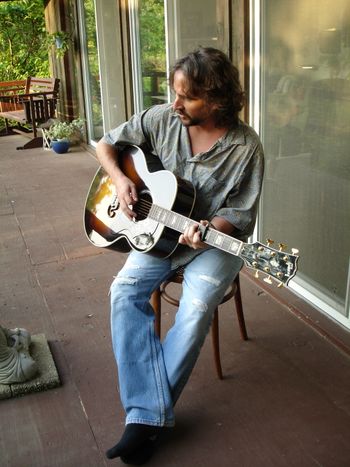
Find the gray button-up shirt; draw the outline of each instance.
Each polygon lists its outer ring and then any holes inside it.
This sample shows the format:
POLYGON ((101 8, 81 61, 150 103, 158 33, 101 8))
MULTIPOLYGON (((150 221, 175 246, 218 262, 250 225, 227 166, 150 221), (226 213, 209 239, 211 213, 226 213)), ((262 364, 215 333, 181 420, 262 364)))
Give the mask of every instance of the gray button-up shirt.
MULTIPOLYGON (((206 219, 210 220, 215 216, 223 217, 236 228, 234 235, 237 239, 246 241, 247 237, 253 233, 262 183, 264 164, 263 149, 255 130, 241 121, 237 127, 230 130, 213 145, 208 151, 193 155, 187 128, 182 123, 170 104, 156 105, 145 111, 135 115, 127 122, 112 130, 104 136, 104 141, 112 145, 122 142, 128 142, 140 146, 147 145, 153 154, 159 157, 165 169, 184 179, 189 180, 194 186, 196 190, 196 203, 192 217, 197 220, 206 219)), ((202 251, 179 245, 172 257, 172 263, 174 268, 187 263, 197 254, 202 251)))

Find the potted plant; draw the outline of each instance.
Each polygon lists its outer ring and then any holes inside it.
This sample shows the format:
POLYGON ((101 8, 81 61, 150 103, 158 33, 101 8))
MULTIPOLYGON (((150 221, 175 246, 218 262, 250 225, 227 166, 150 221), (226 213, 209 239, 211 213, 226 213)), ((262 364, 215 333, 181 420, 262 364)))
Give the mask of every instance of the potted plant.
POLYGON ((47 137, 51 140, 50 146, 55 152, 60 154, 65 153, 68 151, 71 141, 74 136, 81 135, 84 127, 85 120, 81 118, 77 118, 71 122, 59 121, 52 124, 46 132, 47 137))

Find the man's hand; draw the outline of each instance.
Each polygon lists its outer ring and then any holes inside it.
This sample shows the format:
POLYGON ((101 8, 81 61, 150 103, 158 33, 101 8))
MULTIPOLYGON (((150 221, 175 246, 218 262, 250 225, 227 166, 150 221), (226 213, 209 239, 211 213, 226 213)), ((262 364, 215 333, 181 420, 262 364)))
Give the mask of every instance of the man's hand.
POLYGON ((132 210, 132 206, 135 205, 138 200, 137 192, 135 184, 127 177, 124 175, 120 175, 112 181, 116 187, 117 195, 121 210, 128 218, 132 220, 136 218, 136 213, 132 210))
MULTIPOLYGON (((183 234, 180 235, 178 242, 182 244, 187 245, 194 249, 202 249, 207 247, 207 244, 201 241, 201 233, 198 228, 198 224, 194 224, 186 229, 183 234)), ((235 227, 225 219, 216 215, 210 222, 206 220, 199 221, 203 226, 207 226, 209 223, 211 228, 229 235, 233 234, 235 230, 235 227)))
MULTIPOLYGON (((198 224, 194 224, 189 227, 185 229, 184 233, 180 235, 178 242, 182 244, 186 245, 194 249, 202 249, 207 247, 206 243, 202 242, 201 239, 201 233, 198 228, 198 224)), ((204 220, 200 221, 200 223, 205 226, 209 224, 208 220, 204 220)))
POLYGON ((105 143, 102 138, 98 143, 96 149, 96 154, 99 161, 111 178, 112 181, 116 188, 116 191, 121 210, 130 220, 136 218, 136 213, 132 210, 132 206, 138 201, 136 186, 121 170, 118 165, 118 153, 115 146, 105 143))

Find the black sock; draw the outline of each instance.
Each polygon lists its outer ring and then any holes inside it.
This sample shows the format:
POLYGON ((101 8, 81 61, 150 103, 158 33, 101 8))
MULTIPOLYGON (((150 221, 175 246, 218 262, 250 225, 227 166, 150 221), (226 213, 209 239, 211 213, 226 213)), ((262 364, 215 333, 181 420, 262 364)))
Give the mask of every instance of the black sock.
POLYGON ((127 455, 121 456, 122 462, 126 464, 137 465, 142 465, 146 463, 152 456, 154 452, 155 448, 154 441, 148 439, 142 443, 135 451, 127 455))
POLYGON ((162 427, 131 423, 131 424, 126 425, 126 427, 122 437, 118 443, 107 451, 106 454, 107 458, 112 459, 118 457, 124 456, 128 457, 131 453, 135 453, 138 448, 146 441, 155 436, 161 431, 162 427))

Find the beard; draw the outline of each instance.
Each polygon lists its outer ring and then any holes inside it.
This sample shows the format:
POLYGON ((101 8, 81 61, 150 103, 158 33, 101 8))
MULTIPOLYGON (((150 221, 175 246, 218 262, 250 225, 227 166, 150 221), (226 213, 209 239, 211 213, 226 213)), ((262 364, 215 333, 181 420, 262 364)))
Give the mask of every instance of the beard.
POLYGON ((206 119, 198 117, 192 117, 186 113, 182 112, 177 112, 177 114, 179 117, 183 125, 186 127, 194 126, 199 125, 205 121, 206 119))

